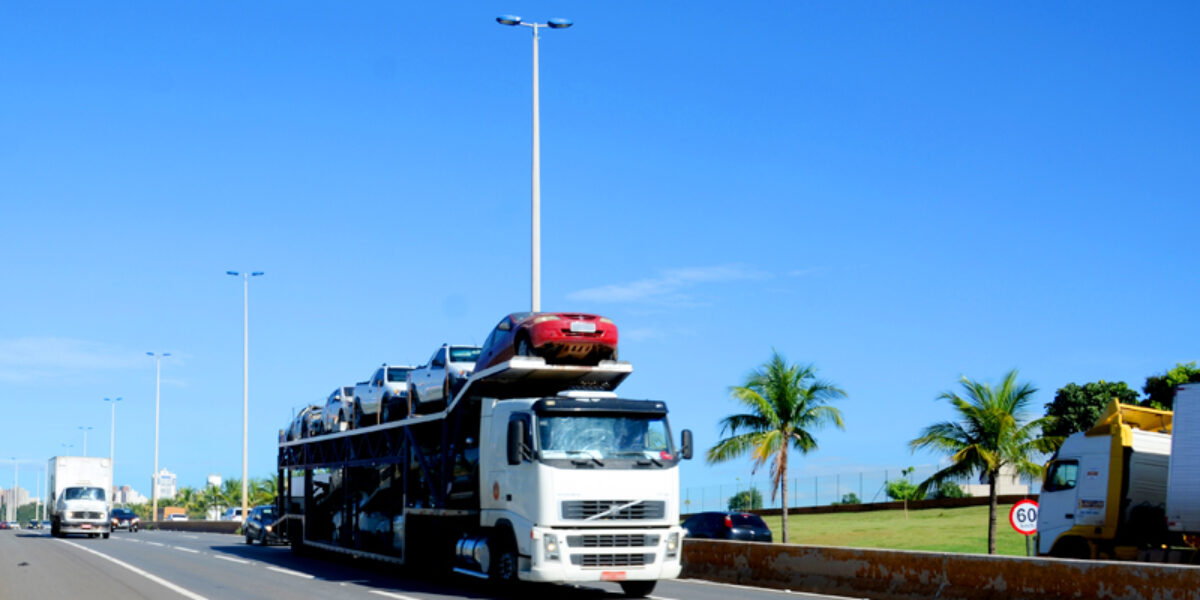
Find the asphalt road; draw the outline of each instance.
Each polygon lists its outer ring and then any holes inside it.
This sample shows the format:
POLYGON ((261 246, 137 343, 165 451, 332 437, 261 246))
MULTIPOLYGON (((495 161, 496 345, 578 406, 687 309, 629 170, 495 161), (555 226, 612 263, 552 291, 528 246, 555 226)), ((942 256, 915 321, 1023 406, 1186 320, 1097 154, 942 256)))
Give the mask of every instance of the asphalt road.
MULTIPOLYGON (((287 546, 247 546, 240 537, 223 534, 143 531, 136 533, 114 532, 109 540, 76 536, 57 540, 41 530, 0 531, 0 600, 15 600, 39 598, 85 598, 89 600, 173 599, 238 599, 315 598, 370 600, 426 600, 450 598, 532 598, 551 597, 557 600, 597 600, 623 597, 617 584, 591 584, 574 586, 525 584, 508 594, 500 594, 483 581, 456 575, 433 577, 402 572, 399 567, 336 557, 295 557, 287 546)), ((782 600, 786 598, 837 598, 684 580, 660 582, 651 598, 662 600, 782 600)))

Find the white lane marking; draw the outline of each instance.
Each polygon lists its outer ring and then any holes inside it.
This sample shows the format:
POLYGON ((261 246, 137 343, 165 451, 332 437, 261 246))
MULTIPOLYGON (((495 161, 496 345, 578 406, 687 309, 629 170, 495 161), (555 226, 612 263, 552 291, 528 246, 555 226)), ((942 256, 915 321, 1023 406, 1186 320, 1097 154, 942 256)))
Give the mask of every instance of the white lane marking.
POLYGON ((166 580, 152 574, 132 565, 92 549, 70 541, 59 539, 59 541, 90 553, 112 562, 182 595, 192 600, 208 600, 205 597, 190 591, 166 580))
POLYGON ((199 536, 185 535, 181 537, 183 537, 188 539, 192 539, 196 540, 200 539, 199 536))
POLYGON ((157 542, 146 542, 146 544, 159 547, 163 547, 166 545, 165 544, 157 542))
POLYGON ((664 597, 650 595, 652 596, 646 596, 652 600, 675 600, 675 599, 664 597))
POLYGON ((190 553, 199 553, 199 551, 197 550, 184 547, 177 546, 173 546, 173 548, 182 551, 190 553))
POLYGON ((394 598, 398 600, 419 600, 413 597, 400 594, 377 590, 371 590, 371 593, 381 595, 387 597, 394 598))
POLYGON ((214 556, 215 558, 241 564, 251 564, 251 561, 243 560, 218 554, 214 556))
POLYGON ((273 571, 286 574, 304 578, 309 579, 313 579, 316 577, 313 575, 279 567, 268 566, 267 569, 273 571))

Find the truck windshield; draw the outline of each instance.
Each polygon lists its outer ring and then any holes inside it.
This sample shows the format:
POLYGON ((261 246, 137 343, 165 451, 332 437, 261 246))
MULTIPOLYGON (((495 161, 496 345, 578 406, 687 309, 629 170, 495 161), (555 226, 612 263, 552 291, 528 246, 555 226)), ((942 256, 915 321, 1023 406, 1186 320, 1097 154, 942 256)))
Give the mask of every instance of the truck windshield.
POLYGON ((542 416, 538 421, 537 428, 542 459, 567 459, 581 456, 594 459, 619 458, 671 460, 668 430, 663 416, 630 416, 624 415, 582 416, 542 416))
POLYGON ((64 499, 69 500, 94 500, 105 501, 105 494, 103 488, 97 487, 71 487, 64 490, 64 499))
POLYGON ((412 370, 409 368, 387 368, 387 378, 389 382, 402 382, 406 381, 407 373, 412 370))

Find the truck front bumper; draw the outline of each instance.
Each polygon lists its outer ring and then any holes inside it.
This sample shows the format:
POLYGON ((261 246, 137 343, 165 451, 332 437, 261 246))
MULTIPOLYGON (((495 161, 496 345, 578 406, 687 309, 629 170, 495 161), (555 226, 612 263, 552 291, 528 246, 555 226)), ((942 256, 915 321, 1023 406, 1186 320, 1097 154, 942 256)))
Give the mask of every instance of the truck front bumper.
POLYGON ((60 533, 87 533, 85 534, 107 533, 111 533, 111 526, 108 521, 100 520, 62 520, 59 527, 60 533))
POLYGON ((648 529, 557 529, 534 527, 532 533, 528 571, 522 568, 519 575, 522 580, 542 582, 588 582, 675 579, 681 572, 681 545, 684 533, 680 526, 648 529))

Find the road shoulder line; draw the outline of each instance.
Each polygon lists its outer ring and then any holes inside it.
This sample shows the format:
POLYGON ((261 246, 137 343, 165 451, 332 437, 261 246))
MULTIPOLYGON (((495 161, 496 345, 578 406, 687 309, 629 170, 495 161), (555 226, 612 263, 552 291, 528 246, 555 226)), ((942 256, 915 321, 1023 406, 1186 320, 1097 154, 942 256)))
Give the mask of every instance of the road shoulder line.
POLYGON ((76 543, 60 539, 56 540, 93 554, 129 570, 192 600, 208 600, 206 597, 202 596, 155 575, 152 574, 130 564, 100 552, 76 543))

